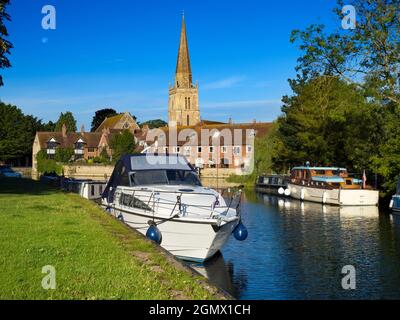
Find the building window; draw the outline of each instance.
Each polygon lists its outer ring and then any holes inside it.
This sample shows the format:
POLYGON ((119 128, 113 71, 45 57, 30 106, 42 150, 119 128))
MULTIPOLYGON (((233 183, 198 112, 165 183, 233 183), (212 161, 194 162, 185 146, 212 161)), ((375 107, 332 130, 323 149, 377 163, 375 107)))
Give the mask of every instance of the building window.
POLYGON ((191 146, 185 146, 184 149, 184 154, 185 156, 189 156, 191 153, 191 146))
POLYGON ((188 114, 187 116, 187 126, 189 126, 190 120, 190 118, 188 114))
POLYGON ((221 148, 221 152, 225 154, 226 152, 227 154, 227 147, 226 146, 222 146, 221 148))
POLYGON ((246 151, 247 153, 251 153, 252 151, 252 146, 249 145, 245 148, 247 148, 246 151))
POLYGON ((190 97, 187 98, 188 102, 188 107, 189 111, 191 107, 190 103, 191 105, 190 101, 190 97))
POLYGON ((92 152, 91 153, 95 152, 95 148, 88 148, 88 152, 92 152))
POLYGON ((236 156, 241 154, 241 146, 235 146, 233 149, 233 154, 236 155, 236 156))
POLYGON ((185 97, 185 110, 189 109, 188 108, 188 104, 187 97, 185 97))
POLYGON ((212 153, 214 152, 214 147, 212 146, 209 147, 209 152, 212 153))
POLYGON ((200 145, 198 148, 198 153, 201 153, 202 151, 202 147, 200 145))
POLYGON ((173 147, 173 152, 175 153, 179 153, 180 151, 180 147, 173 147))

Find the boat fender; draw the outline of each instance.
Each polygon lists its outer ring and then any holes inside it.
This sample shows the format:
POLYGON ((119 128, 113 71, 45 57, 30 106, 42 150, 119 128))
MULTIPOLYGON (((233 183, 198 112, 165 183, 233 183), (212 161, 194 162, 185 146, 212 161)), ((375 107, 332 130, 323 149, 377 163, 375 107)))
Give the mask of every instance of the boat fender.
POLYGON ((243 222, 239 222, 239 223, 236 227, 233 232, 234 236, 238 241, 242 241, 246 240, 248 236, 248 232, 246 227, 241 223, 243 222))
POLYGON ((280 187, 278 190, 278 193, 281 195, 283 195, 285 191, 283 188, 284 187, 280 187))
POLYGON ((118 220, 123 221, 124 221, 123 215, 120 213, 117 218, 118 220))
POLYGON ((394 201, 392 198, 389 205, 389 208, 393 208, 394 202, 394 201))
POLYGON ((146 233, 146 237, 151 240, 157 243, 157 244, 161 244, 162 240, 162 236, 161 232, 157 227, 155 224, 151 224, 153 225, 150 225, 146 233))
POLYGON ((301 195, 300 193, 301 200, 304 200, 305 195, 305 191, 303 187, 301 190, 301 195))
POLYGON ((291 192, 289 188, 288 188, 284 190, 284 194, 287 196, 290 196, 291 192))

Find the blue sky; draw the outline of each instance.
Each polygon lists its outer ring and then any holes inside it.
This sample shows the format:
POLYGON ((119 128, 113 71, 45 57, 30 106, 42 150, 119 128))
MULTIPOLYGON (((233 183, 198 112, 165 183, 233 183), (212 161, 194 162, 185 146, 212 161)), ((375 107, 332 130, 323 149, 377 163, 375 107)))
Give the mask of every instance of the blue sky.
POLYGON ((279 115, 282 95, 291 93, 287 79, 295 76, 296 60, 300 53, 289 41, 290 33, 293 29, 303 29, 312 23, 323 23, 329 26, 339 24, 332 11, 336 0, 229 1, 223 0, 130 0, 98 1, 90 0, 11 0, 12 5, 8 8, 13 20, 8 25, 11 40, 14 45, 10 58, 13 68, 1 71, 6 85, 0 88, 0 100, 17 105, 27 114, 32 114, 46 121, 57 119, 60 112, 68 110, 73 112, 79 126, 83 123, 88 130, 94 111, 104 107, 111 107, 119 111, 129 111, 141 121, 158 118, 167 119, 168 84, 173 80, 178 47, 182 10, 185 11, 193 78, 199 81, 200 110, 203 119, 227 121, 230 116, 235 122, 272 121, 279 115), (41 26, 42 15, 41 10, 45 4, 54 5, 57 11, 56 30, 44 30, 41 26))

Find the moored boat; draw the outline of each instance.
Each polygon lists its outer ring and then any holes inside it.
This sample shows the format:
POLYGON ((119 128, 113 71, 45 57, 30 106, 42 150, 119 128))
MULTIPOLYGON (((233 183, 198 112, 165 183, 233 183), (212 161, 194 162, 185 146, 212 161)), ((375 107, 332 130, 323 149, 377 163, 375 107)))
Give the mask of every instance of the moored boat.
POLYGON ((102 204, 107 211, 144 235, 157 242, 164 248, 174 255, 183 259, 202 262, 210 258, 219 251, 229 238, 232 232, 238 240, 244 240, 247 236, 247 231, 240 221, 240 195, 232 196, 227 204, 219 192, 202 186, 195 170, 182 155, 163 155, 141 154, 123 156, 117 163, 104 192, 102 204))
POLYGON ((366 179, 361 180, 350 177, 346 168, 330 167, 315 167, 306 166, 302 167, 296 167, 292 169, 290 179, 288 186, 290 196, 296 199, 334 205, 347 206, 374 206, 378 205, 379 197, 379 192, 366 185, 366 179))
POLYGON ((392 211, 392 213, 396 214, 400 214, 400 180, 399 178, 397 185, 397 187, 396 194, 392 196, 392 198, 389 206, 392 211))
POLYGON ((258 177, 255 186, 257 192, 263 193, 280 195, 284 195, 286 189, 289 181, 289 177, 286 175, 271 174, 273 175, 262 175, 258 177))

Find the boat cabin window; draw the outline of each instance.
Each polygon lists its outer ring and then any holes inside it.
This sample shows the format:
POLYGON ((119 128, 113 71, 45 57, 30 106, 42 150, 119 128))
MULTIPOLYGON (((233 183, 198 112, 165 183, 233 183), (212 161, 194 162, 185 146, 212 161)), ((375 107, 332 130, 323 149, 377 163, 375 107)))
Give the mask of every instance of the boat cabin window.
POLYGON ((326 171, 324 170, 315 170, 315 174, 318 175, 325 175, 326 173, 326 171))
POLYGON ((194 172, 186 170, 146 170, 133 172, 130 174, 131 184, 135 186, 140 185, 166 184, 173 185, 185 185, 200 186, 201 184, 197 176, 194 172))
POLYGON ((349 179, 344 180, 346 181, 346 185, 352 185, 352 181, 353 180, 349 179))

